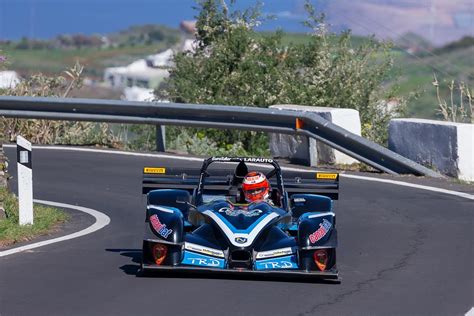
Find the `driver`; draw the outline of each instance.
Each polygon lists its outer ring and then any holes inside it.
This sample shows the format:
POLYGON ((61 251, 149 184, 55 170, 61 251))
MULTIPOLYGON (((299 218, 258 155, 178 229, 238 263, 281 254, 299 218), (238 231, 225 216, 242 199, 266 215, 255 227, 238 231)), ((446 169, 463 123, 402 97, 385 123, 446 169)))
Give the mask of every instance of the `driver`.
POLYGON ((246 201, 250 203, 258 201, 264 201, 268 202, 269 195, 270 189, 270 184, 265 175, 260 172, 253 171, 248 173, 244 178, 242 184, 242 188, 246 201))

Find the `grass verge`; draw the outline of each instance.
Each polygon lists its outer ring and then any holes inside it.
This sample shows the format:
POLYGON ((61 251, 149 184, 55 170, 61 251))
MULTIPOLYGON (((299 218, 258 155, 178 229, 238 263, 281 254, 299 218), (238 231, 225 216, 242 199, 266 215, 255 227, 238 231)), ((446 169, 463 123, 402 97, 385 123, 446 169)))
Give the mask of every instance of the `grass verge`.
POLYGON ((48 233, 57 229, 57 225, 66 221, 69 216, 63 211, 58 209, 37 204, 34 204, 34 224, 30 225, 20 226, 18 223, 19 219, 18 208, 18 200, 16 196, 4 188, 0 188, 0 200, 3 204, 6 214, 6 218, 0 218, 0 248, 19 242, 31 240, 36 237, 48 233))

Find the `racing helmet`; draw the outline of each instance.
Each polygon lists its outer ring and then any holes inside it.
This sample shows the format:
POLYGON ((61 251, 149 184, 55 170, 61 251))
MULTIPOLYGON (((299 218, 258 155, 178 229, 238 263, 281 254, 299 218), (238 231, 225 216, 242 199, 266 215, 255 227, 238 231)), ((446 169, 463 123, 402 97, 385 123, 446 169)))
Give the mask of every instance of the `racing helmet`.
POLYGON ((270 184, 265 175, 260 172, 253 171, 248 173, 244 178, 242 184, 242 188, 245 198, 247 202, 251 202, 268 199, 270 188, 270 184))

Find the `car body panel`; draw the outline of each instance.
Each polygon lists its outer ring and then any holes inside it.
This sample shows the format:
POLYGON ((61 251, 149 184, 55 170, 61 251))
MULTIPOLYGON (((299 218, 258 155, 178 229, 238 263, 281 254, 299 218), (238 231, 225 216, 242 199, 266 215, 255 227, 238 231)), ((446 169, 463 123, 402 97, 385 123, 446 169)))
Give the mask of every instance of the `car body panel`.
MULTIPOLYGON (((318 180, 318 174, 312 179, 305 176, 306 182, 295 179, 293 188, 301 187, 299 191, 288 192, 285 188, 284 178, 276 161, 269 159, 262 160, 265 164, 269 164, 275 168, 266 174, 271 181, 274 193, 271 200, 248 203, 242 203, 240 189, 242 174, 248 170, 246 163, 250 158, 211 157, 203 162, 199 175, 191 177, 159 174, 152 183, 148 174, 144 176, 144 193, 147 185, 147 206, 143 247, 142 270, 170 270, 186 272, 196 271, 219 272, 224 273, 297 276, 304 275, 318 278, 338 279, 335 254, 337 243, 337 234, 333 204, 334 190, 338 191, 338 176, 331 173, 322 182, 318 180), (238 164, 233 174, 219 171, 215 178, 208 168, 214 162, 233 162, 238 164), (323 271, 315 264, 316 252, 323 248, 328 257, 327 266, 323 271), (153 249, 158 244, 166 245, 166 258, 158 265, 155 261, 153 249), (157 184, 161 187, 150 190, 150 184, 157 184)), ((148 170, 169 170, 169 168, 148 168, 148 170)))

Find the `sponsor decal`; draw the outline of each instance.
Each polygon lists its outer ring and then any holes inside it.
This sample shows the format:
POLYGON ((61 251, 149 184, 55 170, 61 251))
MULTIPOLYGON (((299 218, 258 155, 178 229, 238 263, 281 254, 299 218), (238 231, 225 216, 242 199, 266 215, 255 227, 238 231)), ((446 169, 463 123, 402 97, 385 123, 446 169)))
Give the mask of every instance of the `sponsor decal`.
POLYGON ((316 173, 316 178, 319 179, 325 179, 336 180, 338 175, 337 173, 316 173))
POLYGON ((254 209, 250 211, 248 211, 245 209, 235 209, 227 207, 224 207, 218 210, 219 213, 224 213, 229 216, 237 216, 242 214, 243 215, 249 217, 257 216, 263 213, 263 211, 259 209, 254 209))
POLYGON ((150 217, 150 221, 152 226, 157 233, 161 236, 166 239, 173 231, 174 230, 166 228, 166 225, 161 223, 157 215, 155 214, 151 216, 150 217))
POLYGON ((212 161, 231 161, 231 158, 227 157, 212 157, 212 161))
POLYGON ((209 256, 203 255, 196 253, 185 251, 184 253, 184 257, 182 263, 183 264, 191 265, 208 267, 215 268, 224 268, 225 264, 225 263, 224 259, 214 258, 209 256))
POLYGON ((202 253, 213 256, 220 257, 224 258, 224 252, 220 250, 215 249, 191 243, 186 242, 185 245, 185 249, 197 252, 202 253))
POLYGON ((257 175, 255 176, 247 176, 244 181, 247 184, 253 184, 257 183, 257 181, 262 179, 261 175, 257 175))
POLYGON ((261 263, 264 267, 266 269, 286 268, 290 268, 294 266, 293 265, 291 262, 287 261, 268 261, 270 262, 265 262, 261 263))
POLYGON ((257 260, 255 264, 255 268, 258 270, 282 269, 297 269, 298 267, 297 263, 296 262, 296 258, 294 255, 290 256, 289 256, 278 258, 262 260, 257 260))
POLYGON ((166 168, 160 167, 144 167, 144 171, 142 171, 146 174, 165 174, 166 172, 166 168))
POLYGON ((286 247, 288 248, 284 248, 267 251, 262 252, 258 252, 256 256, 257 259, 262 259, 267 258, 276 257, 293 254, 291 247, 286 247))
POLYGON ((246 158, 242 159, 246 162, 265 163, 272 163, 273 161, 273 159, 263 158, 256 158, 248 157, 250 158, 246 158))
POLYGON ((243 244, 247 242, 247 238, 243 237, 236 237, 235 240, 237 243, 242 244, 243 244))
POLYGON ((264 163, 272 163, 273 161, 273 159, 265 158, 260 158, 248 157, 240 158, 222 157, 212 157, 212 161, 231 161, 232 159, 236 159, 233 161, 238 161, 238 159, 242 159, 245 162, 264 163))
POLYGON ((192 264, 196 265, 200 265, 216 267, 220 265, 220 263, 218 259, 206 258, 197 258, 189 257, 188 259, 191 263, 192 264))
POLYGON ((324 237, 330 229, 331 229, 332 225, 330 222, 325 219, 323 219, 323 222, 319 224, 320 226, 316 231, 309 236, 310 242, 314 244, 315 243, 324 237))
POLYGON ((304 198, 295 198, 294 201, 296 203, 302 203, 306 202, 306 199, 304 198))

